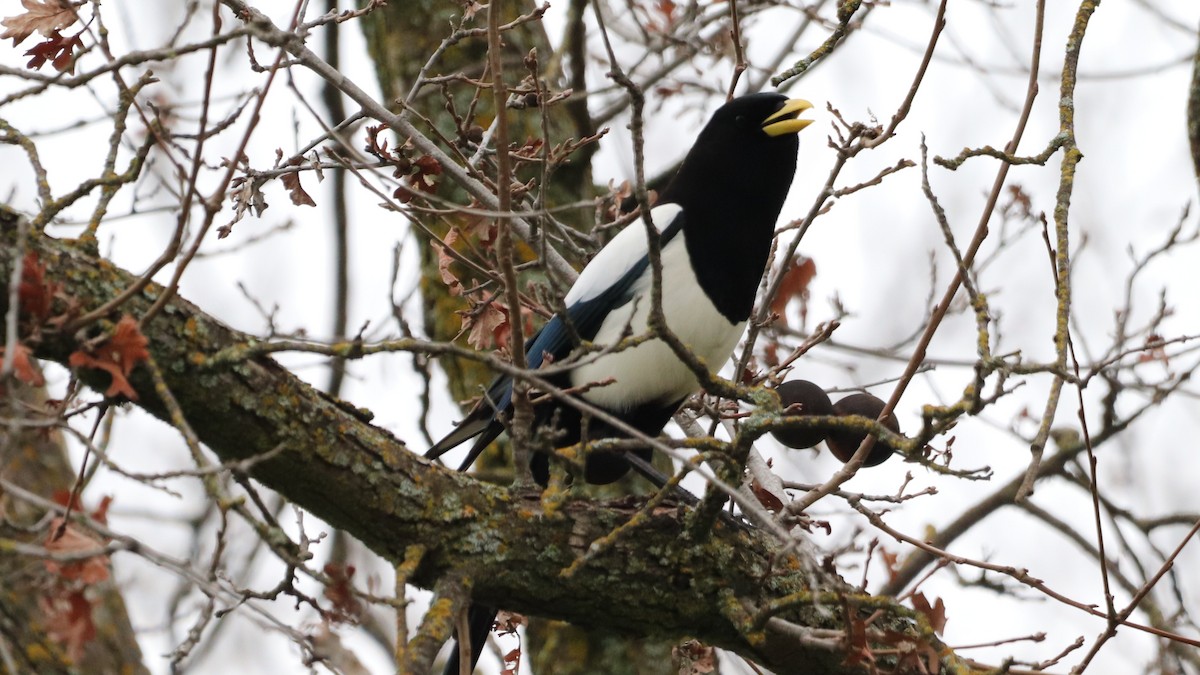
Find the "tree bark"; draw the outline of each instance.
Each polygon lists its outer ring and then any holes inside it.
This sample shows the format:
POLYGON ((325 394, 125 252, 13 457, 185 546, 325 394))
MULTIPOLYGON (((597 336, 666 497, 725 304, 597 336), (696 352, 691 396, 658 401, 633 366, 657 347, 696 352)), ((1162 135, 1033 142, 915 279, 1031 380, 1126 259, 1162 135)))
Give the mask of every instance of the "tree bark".
MULTIPOLYGON (((95 637, 86 641, 77 661, 73 661, 62 644, 47 634, 47 617, 39 602, 45 597, 54 595, 61 579, 38 560, 25 555, 0 549, 0 638, 18 672, 44 674, 82 672, 104 675, 139 675, 147 671, 118 586, 112 579, 86 586, 86 594, 91 603, 91 620, 96 629, 95 637)), ((0 424, 0 476, 50 500, 56 491, 69 491, 77 476, 70 465, 63 438, 58 431, 41 428, 15 427, 0 424)), ((8 499, 0 489, 0 538, 39 546, 46 535, 42 530, 32 533, 26 530, 36 524, 43 514, 20 500, 8 499)), ((45 388, 28 386, 11 379, 1 387, 0 417, 17 419, 22 406, 44 407, 46 403, 45 388)), ((8 673, 4 660, 0 660, 0 673, 8 673)))
MULTIPOLYGON (((873 626, 902 633, 942 649, 912 612, 885 598, 867 597, 796 550, 787 551, 770 535, 717 522, 707 538, 691 540, 683 526, 683 509, 658 508, 637 528, 618 537, 571 576, 562 573, 598 540, 629 520, 642 501, 542 503, 538 493, 516 493, 428 463, 385 430, 369 425, 370 414, 323 394, 260 353, 264 345, 221 324, 179 297, 143 329, 166 385, 201 441, 227 463, 280 452, 253 465, 251 476, 336 527, 342 528, 394 563, 403 559, 407 548, 418 543, 426 550, 410 581, 427 589, 450 571, 467 571, 473 579, 473 597, 490 605, 629 635, 671 637, 686 636, 733 650, 782 673, 858 673, 862 669, 844 664, 842 651, 752 621, 746 610, 787 597, 796 603, 773 615, 813 629, 841 629, 846 619, 881 611, 873 626)), ((48 281, 62 284, 63 295, 84 308, 96 307, 133 283, 136 277, 87 251, 36 232, 29 235, 28 247, 46 267, 48 281)), ((143 366, 130 375, 141 408, 164 421, 171 416, 143 366)), ((48 333, 34 346, 37 357, 65 364, 76 346, 73 336, 48 333)), ((152 283, 120 309, 134 316, 143 315, 163 289, 152 283)), ((0 209, 0 249, 15 250, 15 214, 0 209)), ((0 256, 0 315, 8 310, 8 287, 14 256, 0 256)), ((108 376, 84 369, 78 373, 91 387, 106 388, 108 376)), ((433 353, 446 348, 432 343, 405 341, 394 346, 433 353)), ((347 356, 355 356, 355 345, 344 345, 347 356)))

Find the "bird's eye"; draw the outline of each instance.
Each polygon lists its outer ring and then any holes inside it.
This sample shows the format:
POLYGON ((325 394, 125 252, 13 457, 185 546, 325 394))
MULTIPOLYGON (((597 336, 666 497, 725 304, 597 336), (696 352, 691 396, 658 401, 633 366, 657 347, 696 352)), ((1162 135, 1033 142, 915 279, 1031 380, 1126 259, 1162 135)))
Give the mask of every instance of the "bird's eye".
POLYGON ((735 123, 739 126, 743 127, 747 124, 745 116, 741 115, 735 116, 735 123))

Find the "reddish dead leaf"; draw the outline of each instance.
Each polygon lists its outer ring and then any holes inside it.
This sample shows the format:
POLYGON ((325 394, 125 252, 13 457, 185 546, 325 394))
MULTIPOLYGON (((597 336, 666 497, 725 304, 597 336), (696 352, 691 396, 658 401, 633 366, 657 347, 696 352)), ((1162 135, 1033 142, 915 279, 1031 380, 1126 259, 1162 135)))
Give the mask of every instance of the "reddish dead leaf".
MULTIPOLYGON (((531 161, 539 160, 541 157, 544 140, 540 138, 528 137, 521 147, 512 150, 511 154, 516 158, 531 161)), ((536 105, 536 95, 534 95, 534 105, 536 105)))
POLYGON ((672 0, 657 0, 655 3, 655 7, 658 12, 665 20, 668 25, 673 25, 675 22, 675 11, 677 7, 676 3, 672 0))
POLYGON ((938 675, 941 666, 939 653, 927 641, 902 632, 891 630, 884 630, 882 636, 881 641, 893 648, 897 658, 894 672, 912 673, 914 675, 938 675))
MULTIPOLYGON (((512 327, 509 315, 506 307, 498 306, 498 310, 504 319, 491 330, 491 341, 493 346, 498 349, 506 349, 511 346, 512 332, 512 327)), ((524 334, 527 338, 533 333, 532 326, 532 313, 529 308, 521 307, 521 316, 524 334)))
POLYGON ((107 512, 113 500, 113 496, 107 495, 102 498, 100 504, 90 514, 91 519, 103 525, 107 525, 107 512))
POLYGON ((6 29, 0 36, 0 40, 12 38, 14 48, 36 31, 48 37, 60 30, 69 26, 78 19, 75 8, 83 4, 82 2, 73 3, 66 0, 22 0, 22 6, 26 9, 23 13, 5 18, 0 22, 6 29))
POLYGON ((757 500, 771 513, 777 513, 782 510, 784 504, 778 497, 769 490, 762 487, 756 481, 752 481, 750 487, 757 500))
POLYGON ((931 605, 926 597, 921 591, 912 596, 912 602, 914 609, 926 618, 934 632, 940 635, 942 634, 947 621, 944 602, 941 598, 937 598, 935 602, 931 605))
POLYGON ((82 49, 83 45, 78 35, 66 37, 55 31, 47 39, 28 50, 24 55, 32 57, 26 64, 27 68, 37 70, 41 68, 46 62, 50 62, 57 71, 74 73, 74 65, 75 49, 82 49))
POLYGON ((393 161, 393 157, 388 147, 388 142, 386 138, 381 140, 379 134, 389 129, 384 125, 366 127, 367 140, 364 146, 364 151, 384 161, 393 161))
POLYGON ((771 311, 780 316, 783 323, 787 326, 787 320, 785 311, 788 303, 793 297, 801 300, 801 321, 807 317, 807 300, 809 296, 809 286, 816 273, 815 261, 802 255, 793 260, 784 274, 776 294, 771 303, 771 311))
POLYGON ((415 172, 409 178, 410 184, 418 190, 428 193, 436 193, 437 185, 436 177, 442 174, 442 166, 436 159, 429 155, 423 155, 412 163, 415 172))
POLYGON ((35 252, 30 251, 26 254, 23 262, 21 279, 18 290, 19 307, 25 315, 35 319, 39 325, 49 317, 54 297, 61 288, 60 284, 45 281, 45 267, 35 252))
POLYGON ((138 328, 137 323, 131 316, 125 315, 117 324, 112 337, 89 353, 79 350, 72 353, 69 358, 69 365, 74 368, 85 367, 102 370, 109 373, 112 382, 104 394, 109 397, 123 395, 132 400, 137 400, 137 395, 127 378, 137 364, 149 358, 148 341, 138 328))
POLYGON ((231 234, 233 226, 242 220, 246 214, 251 211, 259 218, 269 206, 260 188, 266 179, 262 178, 249 179, 243 176, 233 179, 230 184, 230 192, 232 201, 234 205, 234 212, 230 222, 218 228, 218 239, 224 239, 231 234))
POLYGON ((676 3, 672 0, 654 0, 652 3, 652 9, 651 14, 646 23, 646 27, 650 32, 663 34, 669 33, 676 23, 675 11, 677 7, 676 3))
POLYGON ((749 386, 753 385, 760 374, 758 368, 757 359, 752 356, 746 368, 743 368, 738 378, 739 383, 749 386))
MULTIPOLYGON (((30 386, 39 387, 46 383, 40 371, 35 365, 31 358, 32 354, 28 347, 18 342, 14 348, 13 357, 13 371, 17 379, 30 386)), ((0 346, 0 362, 3 362, 5 355, 5 348, 0 346)))
POLYGON ((775 340, 770 340, 765 345, 763 349, 763 360, 767 367, 773 368, 779 365, 780 361, 778 353, 779 349, 779 343, 775 340))
MULTIPOLYGON (((471 214, 464 214, 460 220, 462 229, 468 234, 475 238, 476 244, 483 250, 491 250, 495 242, 498 232, 497 221, 493 219, 471 214)), ((481 208, 478 202, 473 201, 470 208, 481 208)))
POLYGON ((460 296, 464 290, 461 282, 449 267, 457 260, 448 252, 460 238, 458 228, 451 228, 443 240, 443 245, 437 246, 438 266, 439 275, 446 285, 451 296, 460 296))
MULTIPOLYGON (((300 177, 298 172, 289 172, 281 176, 281 181, 288 191, 293 204, 297 205, 312 206, 316 206, 315 202, 307 192, 303 188, 300 181, 300 177)), ((288 165, 297 166, 303 162, 300 158, 294 158, 288 165)))
POLYGON ((664 99, 677 95, 683 92, 684 88, 682 84, 677 82, 668 84, 655 86, 655 95, 664 99))
POLYGON ((932 675, 939 675, 941 671, 941 655, 938 650, 928 643, 922 643, 918 649, 918 653, 924 655, 925 659, 925 669, 932 675))
MULTIPOLYGON (((518 627, 526 625, 527 621, 523 615, 502 610, 497 614, 493 628, 499 636, 514 636, 519 640, 518 627)), ((522 649, 519 643, 517 647, 504 654, 501 675, 515 675, 519 672, 522 653, 522 649)))
POLYGON ((1169 357, 1165 348, 1165 341, 1159 334, 1151 334, 1146 339, 1143 352, 1139 358, 1139 362, 1161 361, 1164 365, 1169 365, 1169 357))
POLYGON ((528 621, 524 615, 518 613, 505 610, 501 610, 497 614, 493 627, 497 634, 502 636, 515 635, 519 627, 527 625, 528 621))
POLYGON ((477 309, 463 314, 464 328, 469 324, 470 328, 467 339, 469 345, 476 349, 481 350, 504 344, 498 338, 502 332, 506 335, 508 334, 508 315, 498 307, 497 303, 491 302, 477 309))
POLYGON ((86 597, 84 589, 77 588, 69 591, 63 590, 57 595, 49 595, 39 598, 39 603, 43 616, 43 623, 47 635, 63 647, 71 660, 77 662, 82 658, 85 647, 96 637, 96 628, 93 618, 91 601, 86 597))
POLYGON ((415 193, 408 187, 404 185, 401 185, 396 187, 392 194, 392 197, 402 204, 408 204, 414 199, 415 193))
POLYGON ((898 565, 899 558, 898 554, 894 553, 880 547, 879 553, 884 563, 885 568, 889 576, 889 581, 894 581, 898 572, 899 564, 898 565))
POLYGON ((874 664, 875 657, 867 642, 867 627, 864 620, 852 617, 847 621, 846 632, 846 652, 844 666, 851 667, 867 664, 874 664))
MULTIPOLYGON (((64 489, 58 489, 53 492, 51 498, 55 503, 67 508, 70 512, 84 512, 85 510, 74 490, 64 489)), ((113 496, 107 495, 101 499, 99 505, 88 514, 91 519, 102 525, 107 525, 107 512, 113 500, 113 496)))
POLYGON ((469 0, 464 3, 464 11, 463 18, 464 22, 469 22, 474 20, 475 16, 485 6, 473 0, 469 0))
POLYGON ((330 600, 333 606, 330 615, 330 619, 336 622, 352 623, 357 624, 363 613, 363 606, 354 593, 351 581, 356 571, 356 567, 334 563, 327 563, 324 567, 324 572, 330 579, 323 593, 326 599, 330 600))
POLYGON ((520 648, 515 648, 504 655, 504 661, 501 675, 516 675, 519 671, 520 663, 522 652, 520 648))
POLYGON ((108 555, 103 552, 103 544, 99 539, 69 523, 64 528, 62 518, 55 518, 51 523, 50 532, 44 546, 50 554, 85 554, 91 552, 97 553, 84 559, 65 562, 49 559, 44 561, 47 571, 68 580, 76 580, 88 585, 106 581, 110 577, 108 555))

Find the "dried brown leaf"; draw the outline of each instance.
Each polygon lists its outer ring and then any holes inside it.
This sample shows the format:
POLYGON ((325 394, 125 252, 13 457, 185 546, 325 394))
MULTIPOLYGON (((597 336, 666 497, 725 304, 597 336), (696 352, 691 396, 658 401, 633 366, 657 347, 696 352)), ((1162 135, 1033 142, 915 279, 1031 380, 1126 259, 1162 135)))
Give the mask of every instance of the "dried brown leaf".
POLYGON ((330 562, 324 565, 323 571, 330 578, 322 595, 332 602, 332 610, 328 613, 329 619, 335 622, 357 624, 363 615, 363 606, 360 600, 355 595, 351 582, 356 570, 354 566, 330 562))
POLYGON ((806 302, 809 296, 809 286, 816 273, 815 262, 810 258, 803 256, 799 256, 791 262, 780 283, 778 291, 770 304, 772 312, 780 316, 783 323, 787 323, 785 310, 788 302, 795 297, 801 300, 801 317, 803 321, 807 314, 807 307, 806 302))
POLYGON ((64 528, 62 518, 56 518, 51 522, 50 533, 43 547, 51 554, 82 554, 95 551, 95 555, 79 560, 64 562, 48 559, 44 561, 47 571, 69 580, 77 580, 89 585, 107 580, 110 576, 109 567, 110 563, 108 555, 103 551, 103 544, 99 539, 69 523, 64 528))
POLYGON ((438 268, 439 274, 442 280, 446 285, 451 296, 460 296, 463 291, 462 283, 450 268, 456 259, 448 252, 460 238, 458 228, 451 228, 444 238, 442 245, 437 246, 438 268))
POLYGON ((64 0, 21 0, 26 12, 5 18, 0 22, 6 29, 0 36, 0 40, 12 38, 14 48, 36 31, 49 38, 53 33, 74 24, 78 17, 75 8, 83 4, 82 2, 74 3, 64 0))
POLYGON ((26 254, 23 262, 21 279, 18 290, 19 307, 24 314, 34 319, 39 325, 46 320, 50 314, 54 297, 61 289, 61 285, 53 282, 47 282, 45 278, 45 267, 41 262, 36 253, 31 251, 26 254))
POLYGON ((917 592, 911 598, 914 609, 926 618, 934 632, 940 635, 942 634, 947 621, 945 606, 943 600, 939 598, 931 605, 925 595, 921 592, 917 592))
MULTIPOLYGON (((13 354, 13 372, 18 380, 30 386, 39 387, 46 383, 41 372, 34 364, 31 349, 18 342, 15 346, 13 354)), ((0 345, 0 363, 5 359, 5 348, 0 345)))
POLYGON ((110 374, 111 382, 104 394, 109 397, 124 396, 132 400, 137 400, 137 395, 127 378, 137 364, 149 359, 148 340, 140 331, 135 320, 126 314, 118 323, 111 338, 90 352, 78 350, 69 355, 69 365, 74 368, 84 367, 102 370, 110 374))
POLYGON ((28 69, 38 70, 49 61, 57 71, 74 73, 75 49, 82 49, 83 45, 78 35, 67 37, 56 31, 45 40, 26 51, 24 55, 33 57, 26 64, 28 69))
POLYGON ((469 324, 470 328, 467 340, 473 348, 481 350, 504 345, 502 338, 507 336, 509 332, 507 313, 497 306, 496 302, 486 304, 475 311, 464 313, 464 323, 469 324))
MULTIPOLYGON (((300 177, 298 171, 283 174, 280 178, 282 183, 288 191, 293 204, 297 205, 312 206, 316 206, 315 202, 307 192, 303 188, 300 181, 300 177)), ((288 164, 295 166, 299 166, 303 160, 296 158, 288 164)))
POLYGON ((39 598, 39 604, 42 614, 43 625, 48 636, 64 647, 67 655, 72 661, 77 662, 83 657, 85 647, 95 638, 97 631, 93 620, 92 603, 86 596, 84 589, 75 588, 70 590, 62 589, 55 595, 47 595, 39 598))
POLYGON ((411 163, 415 171, 409 178, 410 184, 418 190, 428 193, 434 193, 437 189, 437 176, 441 175, 443 171, 441 164, 433 157, 429 155, 423 155, 411 163))

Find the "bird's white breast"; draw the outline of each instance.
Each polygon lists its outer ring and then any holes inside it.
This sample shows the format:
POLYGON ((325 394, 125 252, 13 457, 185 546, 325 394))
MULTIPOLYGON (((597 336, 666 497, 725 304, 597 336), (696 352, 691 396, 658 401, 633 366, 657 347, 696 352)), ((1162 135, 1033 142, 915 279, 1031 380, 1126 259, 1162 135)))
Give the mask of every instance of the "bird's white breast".
MULTIPOLYGON (((587 400, 612 411, 622 411, 644 403, 668 404, 688 396, 700 388, 692 372, 675 354, 669 346, 660 340, 652 340, 623 351, 603 356, 572 371, 571 382, 574 387, 613 378, 615 383, 593 389, 582 395, 587 400)), ((673 333, 715 373, 728 359, 743 331, 746 322, 732 324, 718 312, 701 288, 690 263, 682 231, 662 248, 662 303, 667 322, 673 333)), ((636 335, 645 333, 651 304, 651 274, 649 269, 633 288, 634 300, 610 313, 602 324, 593 341, 597 345, 612 345, 619 341, 627 327, 636 335)))

